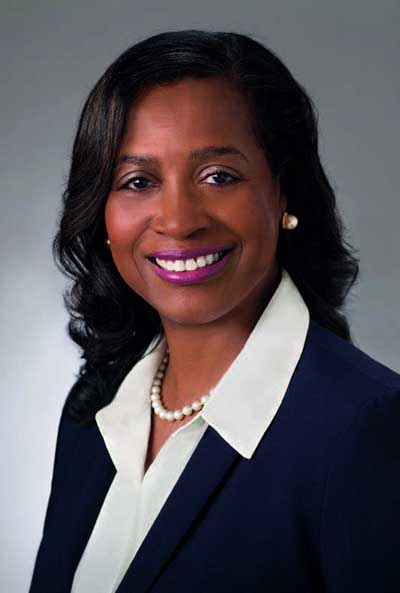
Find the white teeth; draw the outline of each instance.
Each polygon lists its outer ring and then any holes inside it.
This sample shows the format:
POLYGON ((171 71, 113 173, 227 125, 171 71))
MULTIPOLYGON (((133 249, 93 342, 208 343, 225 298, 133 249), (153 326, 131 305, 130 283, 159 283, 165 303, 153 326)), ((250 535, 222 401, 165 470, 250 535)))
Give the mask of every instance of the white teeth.
POLYGON ((200 256, 195 259, 191 258, 186 260, 164 260, 155 258, 158 265, 162 268, 171 271, 175 271, 179 272, 186 271, 190 271, 207 266, 221 259, 223 252, 219 252, 214 254, 209 254, 205 256, 200 256))
POLYGON ((206 259, 207 264, 211 264, 213 261, 213 257, 215 256, 211 255, 206 255, 205 259, 206 259))

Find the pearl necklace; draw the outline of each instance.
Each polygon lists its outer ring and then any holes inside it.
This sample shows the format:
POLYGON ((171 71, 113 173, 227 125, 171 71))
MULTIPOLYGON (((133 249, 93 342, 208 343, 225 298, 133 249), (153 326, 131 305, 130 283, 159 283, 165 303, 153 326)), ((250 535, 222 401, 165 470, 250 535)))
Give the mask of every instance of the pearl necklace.
POLYGON ((169 351, 167 349, 156 374, 153 380, 150 397, 151 405, 155 413, 162 419, 169 421, 169 422, 182 419, 187 416, 202 409, 209 397, 209 395, 205 395, 194 401, 191 405, 187 405, 173 411, 167 410, 162 404, 161 393, 162 385, 169 358, 169 351))

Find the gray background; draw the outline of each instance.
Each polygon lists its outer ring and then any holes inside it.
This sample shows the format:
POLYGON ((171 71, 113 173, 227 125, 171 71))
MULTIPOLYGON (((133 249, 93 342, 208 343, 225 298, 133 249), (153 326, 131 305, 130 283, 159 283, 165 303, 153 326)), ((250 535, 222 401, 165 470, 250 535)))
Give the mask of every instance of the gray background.
POLYGON ((326 169, 336 189, 339 203, 352 242, 361 252, 361 279, 347 307, 357 345, 372 356, 400 372, 399 253, 398 140, 400 136, 398 63, 400 2, 282 0, 236 3, 230 2, 145 1, 17 1, 1 4, 1 217, 1 377, 2 381, 1 450, 3 485, 1 492, 0 591, 27 592, 49 493, 57 425, 63 401, 78 369, 79 353, 66 336, 66 319, 61 294, 65 282, 52 263, 50 249, 77 118, 86 96, 107 65, 127 47, 142 38, 164 30, 188 28, 226 29, 251 34, 274 49, 311 94, 320 112, 321 150, 326 169))

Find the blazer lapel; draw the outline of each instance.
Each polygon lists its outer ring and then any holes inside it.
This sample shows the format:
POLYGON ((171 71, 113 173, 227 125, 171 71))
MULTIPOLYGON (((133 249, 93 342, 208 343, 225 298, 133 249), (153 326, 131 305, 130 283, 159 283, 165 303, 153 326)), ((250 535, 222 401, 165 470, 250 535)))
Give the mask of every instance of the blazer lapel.
POLYGON ((131 593, 135 591, 145 592, 149 590, 176 547, 187 532, 207 502, 228 476, 240 459, 240 455, 229 445, 225 442, 213 428, 209 425, 203 436, 138 551, 118 588, 116 593, 131 593))
POLYGON ((81 450, 82 456, 77 459, 74 478, 71 484, 69 495, 64 500, 63 508, 59 513, 63 513, 65 530, 62 536, 71 545, 71 541, 75 541, 74 547, 73 575, 86 546, 108 491, 116 472, 115 468, 97 428, 93 426, 94 436, 81 450))

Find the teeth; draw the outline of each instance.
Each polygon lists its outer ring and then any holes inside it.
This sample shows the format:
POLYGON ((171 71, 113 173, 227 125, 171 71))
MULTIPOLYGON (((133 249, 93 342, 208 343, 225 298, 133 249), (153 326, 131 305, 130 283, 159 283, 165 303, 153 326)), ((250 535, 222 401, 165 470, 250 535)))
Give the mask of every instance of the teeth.
POLYGON ((205 256, 200 256, 195 259, 193 258, 188 259, 184 260, 164 260, 155 258, 158 265, 165 270, 181 272, 184 271, 192 271, 212 264, 221 259, 223 252, 219 252, 214 254, 209 254, 205 256))

